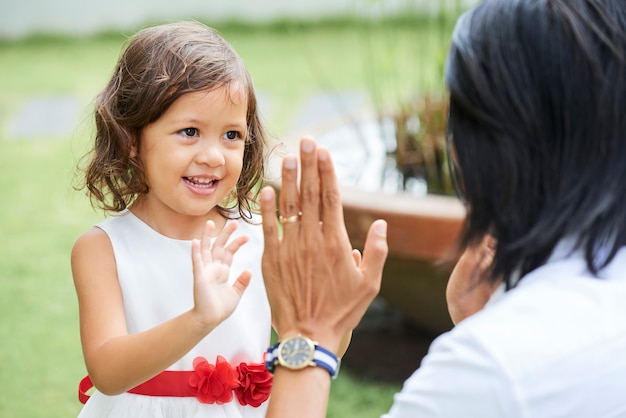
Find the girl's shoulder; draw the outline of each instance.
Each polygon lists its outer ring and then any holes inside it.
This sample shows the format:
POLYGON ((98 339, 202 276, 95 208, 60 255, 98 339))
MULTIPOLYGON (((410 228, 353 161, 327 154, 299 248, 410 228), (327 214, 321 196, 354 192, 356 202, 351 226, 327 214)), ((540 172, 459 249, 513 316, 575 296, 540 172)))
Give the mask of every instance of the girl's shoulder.
POLYGON ((87 230, 77 237, 74 243, 72 251, 73 256, 76 252, 82 252, 86 250, 88 251, 94 248, 98 250, 104 248, 102 247, 110 246, 110 242, 106 233, 100 228, 93 226, 87 230))

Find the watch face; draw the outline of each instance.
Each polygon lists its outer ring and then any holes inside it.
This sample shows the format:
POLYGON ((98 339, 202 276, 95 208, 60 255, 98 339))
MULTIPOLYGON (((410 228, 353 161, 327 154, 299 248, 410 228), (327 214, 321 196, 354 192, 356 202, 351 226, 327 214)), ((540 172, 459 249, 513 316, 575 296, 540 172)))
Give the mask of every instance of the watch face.
POLYGON ((315 347, 313 342, 307 338, 301 337, 293 337, 295 338, 290 338, 284 341, 279 345, 278 352, 278 359, 280 364, 285 367, 293 369, 299 369, 310 365, 313 359, 315 347))

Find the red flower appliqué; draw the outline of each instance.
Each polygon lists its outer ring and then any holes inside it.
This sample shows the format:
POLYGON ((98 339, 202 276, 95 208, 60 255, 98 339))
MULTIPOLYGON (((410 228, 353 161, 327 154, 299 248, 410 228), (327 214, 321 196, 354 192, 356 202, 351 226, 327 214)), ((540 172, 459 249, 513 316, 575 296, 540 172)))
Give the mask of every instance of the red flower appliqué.
POLYGON ((233 389, 238 387, 237 373, 231 364, 226 361, 222 356, 217 356, 216 365, 211 365, 204 357, 198 357, 194 360, 193 365, 195 373, 189 378, 189 386, 192 392, 201 403, 214 404, 212 403, 223 404, 231 401, 233 397, 233 389))
POLYGON ((268 399, 270 394, 273 375, 267 371, 264 364, 258 363, 251 364, 241 363, 237 368, 239 388, 234 389, 238 400, 241 405, 250 405, 254 407, 258 407, 268 399))
POLYGON ((194 371, 188 382, 190 391, 201 403, 214 404, 223 404, 229 402, 233 399, 233 390, 240 405, 249 405, 257 408, 268 399, 270 394, 273 376, 265 368, 264 363, 241 363, 235 368, 221 356, 217 356, 216 365, 210 364, 204 357, 197 357, 193 363, 194 371))

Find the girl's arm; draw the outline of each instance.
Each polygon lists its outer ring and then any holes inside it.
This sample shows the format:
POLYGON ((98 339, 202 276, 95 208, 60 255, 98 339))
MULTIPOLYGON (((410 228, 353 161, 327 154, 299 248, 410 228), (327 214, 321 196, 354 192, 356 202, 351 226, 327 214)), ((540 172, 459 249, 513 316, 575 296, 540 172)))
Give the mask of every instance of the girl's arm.
POLYGON ((244 272, 231 287, 227 282, 233 254, 247 241, 246 237, 237 238, 226 247, 226 242, 236 227, 236 223, 229 223, 219 235, 214 246, 210 248, 210 240, 214 227, 213 222, 208 222, 202 240, 193 240, 192 247, 194 274, 194 308, 152 329, 136 334, 128 334, 125 320, 121 290, 118 281, 113 250, 108 236, 98 228, 92 228, 77 239, 71 254, 72 271, 79 304, 80 330, 84 357, 88 372, 96 388, 105 394, 112 395, 124 392, 156 375, 181 358, 213 329, 233 312, 250 280, 251 272, 244 272))

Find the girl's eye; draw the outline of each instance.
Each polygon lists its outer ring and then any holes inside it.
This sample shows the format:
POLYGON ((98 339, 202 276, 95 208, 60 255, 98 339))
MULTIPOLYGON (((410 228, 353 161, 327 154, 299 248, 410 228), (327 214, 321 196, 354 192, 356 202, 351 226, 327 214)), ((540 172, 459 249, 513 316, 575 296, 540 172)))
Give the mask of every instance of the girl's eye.
POLYGON ((224 134, 224 138, 230 140, 235 140, 240 138, 242 136, 236 131, 229 131, 224 134))
POLYGON ((186 128, 184 129, 183 129, 179 132, 184 136, 191 137, 199 135, 198 134, 198 130, 195 128, 186 128))

